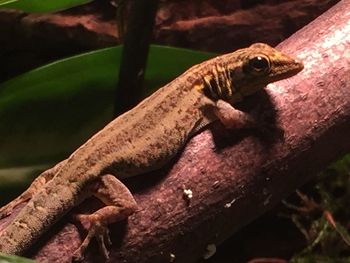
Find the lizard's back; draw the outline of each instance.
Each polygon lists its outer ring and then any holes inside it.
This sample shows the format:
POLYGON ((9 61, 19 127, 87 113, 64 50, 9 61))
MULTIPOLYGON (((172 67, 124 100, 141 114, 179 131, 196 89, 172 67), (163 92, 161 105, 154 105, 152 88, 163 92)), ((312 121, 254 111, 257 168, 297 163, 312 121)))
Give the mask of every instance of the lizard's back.
POLYGON ((194 67, 188 77, 184 76, 180 79, 176 79, 143 101, 134 108, 115 119, 69 157, 65 166, 57 176, 78 177, 91 175, 92 179, 100 173, 111 172, 118 178, 128 177, 161 167, 165 163, 175 155, 197 128, 207 122, 207 117, 203 115, 203 108, 209 106, 212 102, 201 92, 193 88, 194 82, 193 73, 199 74, 200 69, 194 67))

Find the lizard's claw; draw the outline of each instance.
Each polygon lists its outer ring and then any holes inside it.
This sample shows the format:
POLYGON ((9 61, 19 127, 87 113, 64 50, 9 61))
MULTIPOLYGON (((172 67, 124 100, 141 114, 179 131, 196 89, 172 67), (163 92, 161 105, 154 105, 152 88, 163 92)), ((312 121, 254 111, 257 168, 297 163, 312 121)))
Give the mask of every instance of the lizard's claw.
POLYGON ((110 240, 109 230, 107 226, 103 226, 101 225, 99 229, 98 233, 95 234, 95 236, 98 242, 100 251, 105 258, 108 259, 109 257, 109 253, 106 247, 106 244, 109 248, 112 244, 111 239, 110 240))
POLYGON ((94 215, 77 215, 76 218, 81 223, 84 228, 88 230, 88 233, 80 247, 74 252, 73 257, 74 261, 83 261, 86 249, 90 243, 91 239, 94 237, 97 239, 99 246, 100 251, 106 260, 109 258, 109 253, 106 246, 111 246, 111 242, 109 234, 109 231, 107 226, 100 222, 99 218, 94 215))

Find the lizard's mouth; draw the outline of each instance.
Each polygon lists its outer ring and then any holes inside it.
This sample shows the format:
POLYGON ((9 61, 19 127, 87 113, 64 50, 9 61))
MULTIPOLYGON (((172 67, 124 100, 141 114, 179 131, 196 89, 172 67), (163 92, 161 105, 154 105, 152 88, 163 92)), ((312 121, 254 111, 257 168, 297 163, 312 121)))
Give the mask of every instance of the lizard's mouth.
POLYGON ((297 74, 304 69, 304 66, 302 62, 297 60, 292 60, 292 62, 285 64, 283 67, 279 66, 274 67, 279 69, 279 70, 275 72, 273 71, 270 72, 271 81, 268 83, 266 85, 272 82, 278 81, 284 79, 291 77, 297 74))

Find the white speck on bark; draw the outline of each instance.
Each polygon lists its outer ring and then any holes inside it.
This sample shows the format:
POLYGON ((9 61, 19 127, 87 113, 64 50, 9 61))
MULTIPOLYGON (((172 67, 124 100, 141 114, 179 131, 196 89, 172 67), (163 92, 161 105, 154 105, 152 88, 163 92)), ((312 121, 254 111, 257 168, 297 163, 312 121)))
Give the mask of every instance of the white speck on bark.
POLYGON ((176 258, 175 254, 171 253, 170 254, 170 262, 174 262, 176 258))

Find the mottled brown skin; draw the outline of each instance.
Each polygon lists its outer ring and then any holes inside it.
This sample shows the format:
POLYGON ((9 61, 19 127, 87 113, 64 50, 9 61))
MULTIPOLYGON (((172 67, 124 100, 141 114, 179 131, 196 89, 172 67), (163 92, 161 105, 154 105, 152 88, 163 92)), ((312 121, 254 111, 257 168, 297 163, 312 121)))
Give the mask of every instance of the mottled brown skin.
POLYGON ((219 119, 227 127, 241 127, 250 123, 250 118, 242 112, 233 108, 234 103, 264 87, 269 83, 292 76, 302 70, 303 64, 275 50, 267 45, 258 43, 247 48, 214 58, 195 66, 147 98, 134 108, 114 120, 74 152, 70 157, 39 176, 23 194, 0 210, 0 218, 9 215, 15 206, 25 201, 30 200, 19 214, 0 234, 0 251, 9 254, 21 254, 27 249, 48 229, 67 212, 88 197, 94 195, 107 205, 91 215, 78 215, 77 218, 89 232, 81 247, 74 254, 76 259, 82 259, 84 251, 93 236, 98 239, 103 254, 108 258, 108 253, 105 245, 110 243, 108 235, 108 224, 124 219, 135 211, 136 204, 130 192, 118 179, 141 174, 161 167, 176 155, 192 135, 212 121, 219 119))

